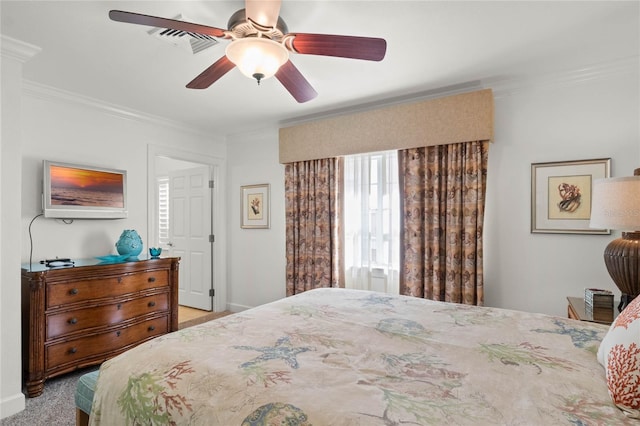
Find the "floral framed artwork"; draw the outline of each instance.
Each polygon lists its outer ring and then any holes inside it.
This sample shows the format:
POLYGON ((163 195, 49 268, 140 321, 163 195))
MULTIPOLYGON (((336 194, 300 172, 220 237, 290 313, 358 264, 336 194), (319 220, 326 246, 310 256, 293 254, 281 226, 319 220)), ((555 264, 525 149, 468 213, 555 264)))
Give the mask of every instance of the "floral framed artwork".
POLYGON ((241 228, 250 229, 257 229, 261 228, 265 229, 270 227, 270 184, 259 184, 253 185, 241 186, 241 228))
POLYGON ((610 177, 610 158, 599 159, 557 162, 535 163, 531 165, 531 233, 538 233, 603 234, 610 234, 610 229, 593 229, 589 227, 591 212, 591 196, 594 179, 606 178, 610 177))

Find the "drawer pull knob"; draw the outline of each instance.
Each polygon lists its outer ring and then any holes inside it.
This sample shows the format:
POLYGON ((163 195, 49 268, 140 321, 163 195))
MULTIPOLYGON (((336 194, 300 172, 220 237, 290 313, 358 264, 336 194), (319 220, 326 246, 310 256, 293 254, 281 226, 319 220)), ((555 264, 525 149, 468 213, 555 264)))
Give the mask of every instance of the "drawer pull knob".
POLYGON ((118 277, 117 280, 118 283, 121 283, 122 281, 122 277, 118 277))
POLYGON ((148 282, 155 282, 156 280, 156 278, 154 277, 149 277, 148 280, 148 282))
POLYGON ((119 330, 117 331, 116 332, 116 336, 119 337, 121 335, 121 331, 119 330))
POLYGON ((69 292, 69 294, 73 295, 77 295, 78 293, 79 292, 77 288, 72 288, 69 292))
POLYGON ((117 304, 117 310, 120 310, 122 308, 122 304, 118 303, 120 304, 117 304))
POLYGON ((154 307, 156 305, 155 301, 150 301, 148 304, 149 307, 154 307))
POLYGON ((71 354, 75 354, 77 352, 77 348, 73 347, 69 349, 69 353, 71 354))
POLYGON ((77 324, 78 321, 77 318, 72 318, 68 320, 68 323, 73 325, 77 324))
POLYGON ((151 325, 153 326, 149 326, 148 329, 148 331, 153 331, 155 330, 155 326, 151 325))

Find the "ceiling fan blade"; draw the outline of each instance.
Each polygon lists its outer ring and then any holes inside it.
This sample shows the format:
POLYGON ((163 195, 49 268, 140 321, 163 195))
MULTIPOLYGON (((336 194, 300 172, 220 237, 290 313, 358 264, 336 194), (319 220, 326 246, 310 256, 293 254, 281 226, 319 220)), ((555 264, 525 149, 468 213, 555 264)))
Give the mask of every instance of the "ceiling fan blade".
POLYGON ((379 61, 384 58, 386 51, 386 40, 379 38, 349 36, 299 33, 297 34, 288 34, 285 38, 285 44, 289 49, 301 54, 306 54, 338 57, 367 60, 375 61, 379 61))
POLYGON ((311 100, 317 96, 317 92, 315 90, 290 60, 281 66, 275 76, 281 83, 300 104, 311 100))
POLYGON ((189 83, 188 83, 186 87, 192 89, 205 89, 215 82, 236 66, 225 56, 223 56, 189 83))
POLYGON ((109 15, 110 19, 120 22, 136 24, 162 28, 173 29, 193 33, 203 34, 215 37, 225 37, 226 31, 222 29, 193 23, 141 14, 117 10, 110 10, 109 15))
POLYGON ((281 0, 245 0, 245 12, 248 19, 262 27, 269 28, 275 28, 278 21, 281 4, 281 0))

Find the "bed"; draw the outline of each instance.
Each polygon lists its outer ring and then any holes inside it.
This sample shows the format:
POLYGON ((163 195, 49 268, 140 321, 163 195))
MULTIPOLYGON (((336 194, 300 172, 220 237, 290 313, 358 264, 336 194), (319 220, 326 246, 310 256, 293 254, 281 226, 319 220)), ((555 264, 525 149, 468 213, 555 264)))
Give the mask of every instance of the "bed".
POLYGON ((90 416, 91 425, 160 424, 219 425, 416 425, 466 424, 559 425, 640 424, 615 406, 608 392, 604 370, 595 358, 599 344, 607 332, 608 326, 563 318, 494 308, 468 306, 357 290, 317 289, 159 337, 104 363, 100 368, 90 416))

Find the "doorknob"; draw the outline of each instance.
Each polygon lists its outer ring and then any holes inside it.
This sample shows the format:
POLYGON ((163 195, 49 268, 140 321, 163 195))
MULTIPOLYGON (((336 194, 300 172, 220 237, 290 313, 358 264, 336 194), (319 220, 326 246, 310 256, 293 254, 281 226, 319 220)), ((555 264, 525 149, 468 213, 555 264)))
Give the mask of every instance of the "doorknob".
POLYGON ((173 247, 174 244, 172 242, 168 242, 167 244, 169 247, 173 247))

